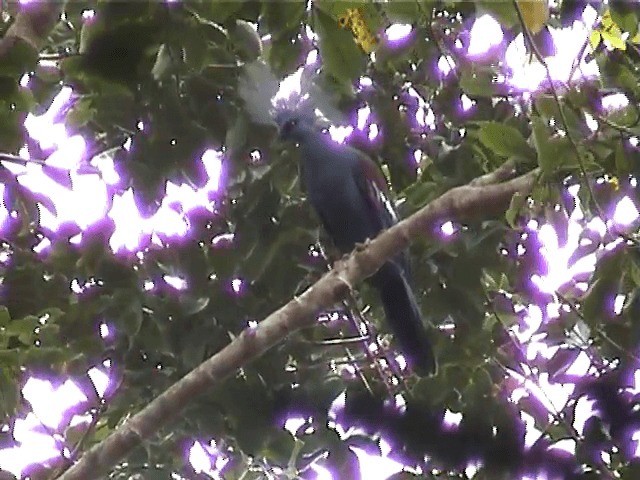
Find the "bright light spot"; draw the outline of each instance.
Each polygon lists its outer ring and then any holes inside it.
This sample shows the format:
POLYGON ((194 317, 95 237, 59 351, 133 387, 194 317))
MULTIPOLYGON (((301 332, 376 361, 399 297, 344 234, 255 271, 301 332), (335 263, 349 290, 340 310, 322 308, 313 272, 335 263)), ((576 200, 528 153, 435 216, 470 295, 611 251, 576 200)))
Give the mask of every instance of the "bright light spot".
POLYGON ((543 432, 536 428, 535 423, 535 419, 530 415, 524 411, 520 411, 521 418, 525 424, 525 439, 524 443, 526 449, 530 449, 541 436, 542 436, 543 432))
POLYGON ((626 299, 626 295, 625 295, 620 294, 615 297, 614 304, 614 312, 616 315, 620 315, 626 299))
POLYGON ((126 249, 133 252, 139 244, 140 245, 143 238, 143 233, 142 228, 143 220, 135 203, 132 189, 128 188, 123 194, 114 194, 112 207, 107 216, 114 220, 116 228, 109 241, 112 251, 116 252, 122 249, 126 249))
POLYGON ((453 412, 446 408, 443 420, 443 425, 447 427, 458 427, 463 419, 463 414, 460 412, 453 412))
POLYGON ((356 126, 358 130, 364 130, 367 121, 371 113, 371 110, 369 106, 366 106, 359 109, 358 108, 357 115, 357 121, 356 126))
POLYGON ((188 286, 187 281, 181 277, 168 275, 164 275, 163 278, 167 284, 168 284, 177 290, 185 290, 188 286))
POLYGON ((599 127, 598 123, 594 118, 594 117, 587 112, 584 113, 587 126, 592 132, 595 132, 598 128, 599 127))
POLYGON ((83 10, 82 15, 83 20, 88 20, 94 18, 95 14, 95 11, 91 9, 87 10, 83 10))
POLYGON ((551 445, 550 449, 557 449, 562 450, 571 454, 575 454, 576 444, 575 440, 568 438, 560 440, 551 445))
POLYGON ((9 471, 21 479, 23 470, 30 465, 39 464, 43 464, 51 460, 59 458, 60 454, 59 446, 56 441, 52 436, 42 433, 42 425, 37 417, 33 413, 29 413, 24 419, 18 418, 15 420, 12 433, 14 439, 20 446, 0 449, 0 467, 2 470, 9 471))
POLYGON ((385 32, 386 37, 390 41, 396 41, 401 40, 407 37, 411 33, 412 29, 412 24, 393 24, 387 28, 385 32))
MULTIPOLYGON (((582 50, 582 46, 591 33, 592 25, 577 21, 571 27, 563 28, 549 28, 554 45, 557 46, 555 55, 545 58, 553 81, 562 82, 567 82, 570 76, 585 78, 591 78, 599 76, 597 61, 586 62, 585 58, 589 49, 582 50), (574 66, 574 59, 577 59, 577 67, 574 66)), ((543 65, 530 55, 525 47, 523 34, 521 33, 508 45, 504 58, 505 63, 512 74, 508 80, 510 84, 525 91, 535 91, 547 78, 546 72, 543 65)))
POLYGON ((306 60, 306 65, 310 65, 316 63, 318 59, 318 50, 316 49, 312 49, 308 54, 306 60))
POLYGON ((455 229, 453 224, 451 221, 447 221, 441 226, 441 230, 444 235, 449 236, 454 234, 455 233, 455 229))
POLYGON ((233 241, 235 237, 234 233, 223 233, 225 234, 220 234, 211 239, 211 245, 214 247, 222 246, 225 246, 229 244, 233 241))
MULTIPOLYGON (((47 238, 45 236, 39 244, 33 247, 33 251, 38 254, 40 254, 48 249, 51 245, 51 241, 47 238)), ((41 212, 46 212, 46 210, 41 210, 41 212)), ((41 224, 42 222, 42 213, 41 215, 41 224)))
POLYGON ((617 110, 627 107, 629 103, 628 97, 623 93, 616 93, 602 97, 602 106, 606 111, 610 111, 617 110))
POLYGON ((486 14, 476 19, 470 31, 470 38, 468 55, 473 57, 487 53, 493 47, 500 44, 503 39, 503 33, 499 23, 494 18, 486 14))
POLYGON ((415 116, 417 123, 422 127, 435 128, 435 116, 430 106, 420 94, 412 86, 408 86, 407 90, 406 90, 409 95, 417 100, 418 106, 415 116))
POLYGON ((211 462, 209 456, 202 446, 199 442, 195 442, 192 446, 189 451, 189 462, 194 469, 196 473, 212 473, 212 467, 211 462))
POLYGON ((591 5, 587 5, 582 14, 582 20, 585 25, 592 26, 598 19, 598 12, 591 5))
POLYGON ((326 468, 316 463, 310 464, 310 468, 317 474, 314 480, 334 480, 334 478, 331 472, 326 468))
POLYGON ((90 378, 99 397, 103 398, 106 391, 109 385, 109 377, 106 373, 99 369, 94 367, 90 369, 87 373, 90 378))
POLYGON ((94 157, 90 162, 90 164, 98 169, 102 178, 102 181, 108 185, 117 185, 120 181, 120 176, 115 169, 112 155, 103 154, 94 157))
POLYGON ((636 449, 633 455, 635 458, 640 457, 640 430, 637 430, 637 431, 633 433, 631 438, 632 440, 637 442, 636 449))
POLYGON ((372 455, 365 450, 354 446, 350 446, 349 449, 353 451, 358 458, 361 478, 368 479, 381 478, 388 478, 403 470, 403 465, 400 463, 387 457, 382 457, 378 455, 372 455))
POLYGON ((369 127, 368 139, 371 141, 378 137, 379 133, 378 125, 376 123, 372 123, 369 127))
POLYGON ((478 461, 471 461, 467 466, 464 471, 467 478, 470 479, 474 478, 475 476, 483 465, 482 462, 478 461))
POLYGON ((297 431, 306 423, 306 419, 302 417, 291 417, 286 420, 283 428, 288 431, 291 435, 295 436, 297 431))
POLYGON ((593 400, 589 399, 585 396, 581 396, 576 403, 574 411, 574 418, 573 425, 579 435, 583 435, 585 425, 587 420, 592 417, 598 413, 594 406, 596 402, 593 400))
POLYGON ((360 87, 363 88, 371 87, 372 85, 372 81, 370 77, 367 77, 365 76, 360 78, 359 83, 360 87))
MULTIPOLYGON (((305 32, 307 37, 311 40, 317 40, 318 37, 309 25, 305 25, 305 32)), ((309 2, 308 7, 310 8, 311 5, 309 4, 312 2, 309 2)))
POLYGON ((444 76, 446 76, 452 71, 454 63, 452 57, 448 56, 440 56, 440 57, 437 64, 438 65, 438 69, 442 72, 444 76))
POLYGON ((599 234, 602 238, 606 233, 607 229, 606 225, 602 219, 597 217, 587 222, 586 227, 588 229, 599 234))
POLYGON ((565 372, 568 376, 582 377, 586 375, 588 371, 591 366, 591 361, 589 357, 585 351, 581 351, 578 355, 574 361, 565 372))
POLYGON ((470 99, 466 94, 462 94, 460 98, 461 99, 461 103, 462 109, 464 112, 468 111, 474 104, 475 106, 475 101, 470 99))
POLYGON ((223 160, 223 153, 219 151, 208 149, 210 150, 205 151, 201 159, 209 179, 204 189, 214 192, 217 192, 221 185, 221 181, 223 166, 222 168, 223 160))
POLYGON ((32 377, 27 380, 22 390, 23 396, 31 405, 33 412, 43 424, 53 429, 58 429, 61 425, 66 411, 71 407, 79 403, 88 401, 86 395, 79 389, 77 385, 70 380, 65 381, 59 388, 54 388, 49 381, 32 377))
POLYGON ((243 282, 241 278, 236 278, 232 280, 231 284, 232 290, 233 290, 235 294, 239 294, 241 290, 243 285, 243 282))
POLYGON ((280 83, 279 89, 274 97, 273 101, 290 98, 293 95, 301 93, 301 78, 303 70, 304 69, 300 68, 295 72, 285 77, 280 83))
POLYGON ((522 322, 515 324, 511 327, 511 331, 515 334, 518 340, 522 343, 529 341, 532 335, 538 330, 542 323, 542 310, 536 305, 529 305, 526 309, 526 314, 523 318, 522 322))
POLYGON ((331 125, 328 130, 331 138, 336 142, 340 144, 343 144, 347 138, 351 135, 354 129, 352 125, 342 126, 337 126, 331 125))
POLYGON ((615 208, 613 216, 613 222, 619 225, 624 226, 629 225, 636 221, 640 215, 635 205, 629 197, 625 195, 618 203, 615 208))

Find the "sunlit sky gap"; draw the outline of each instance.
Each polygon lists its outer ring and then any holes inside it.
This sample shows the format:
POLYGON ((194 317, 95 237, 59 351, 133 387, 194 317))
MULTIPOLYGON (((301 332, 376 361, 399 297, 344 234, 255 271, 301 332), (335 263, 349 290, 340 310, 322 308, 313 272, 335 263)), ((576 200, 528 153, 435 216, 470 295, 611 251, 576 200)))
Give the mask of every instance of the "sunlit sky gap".
MULTIPOLYGON (((62 226, 76 226, 76 233, 66 239, 71 242, 82 242, 84 232, 108 218, 116 224, 108 244, 116 254, 164 247, 167 240, 190 236, 189 212, 204 208, 214 216, 217 198, 224 194, 224 146, 201 152, 198 159, 207 175, 205 187, 198 189, 185 184, 166 183, 164 199, 156 212, 146 219, 137 208, 132 188, 123 188, 124 182, 111 154, 103 154, 89 160, 90 170, 81 167, 88 148, 85 139, 68 131, 64 124, 64 112, 75 99, 71 88, 63 86, 46 112, 40 115, 29 114, 24 124, 29 135, 47 153, 46 164, 69 171, 71 182, 69 187, 50 177, 40 165, 3 162, 3 166, 13 173, 20 184, 48 200, 38 204, 44 236, 34 250, 45 257, 62 226)), ((530 281, 540 292, 551 294, 554 300, 544 305, 518 305, 523 320, 510 328, 513 337, 525 354, 527 362, 521 364, 522 372, 508 371, 513 381, 507 395, 516 404, 526 399, 539 403, 546 410, 547 422, 553 421, 553 413, 564 409, 575 387, 570 381, 560 382, 531 370, 527 363, 551 358, 568 345, 550 346, 537 331, 543 323, 557 318, 564 307, 555 292, 573 288, 582 291, 602 252, 615 248, 619 240, 609 242, 574 261, 572 255, 585 240, 582 233, 587 230, 602 240, 610 228, 625 232, 637 226, 638 208, 629 196, 622 196, 608 218, 586 220, 577 198, 577 188, 569 190, 577 203, 568 220, 568 240, 561 246, 553 225, 530 220, 526 234, 537 237, 545 273, 533 272, 530 281)), ((15 445, 0 451, 0 467, 20 477, 29 465, 55 461, 68 454, 61 434, 68 426, 91 422, 86 412, 88 397, 72 379, 56 381, 32 377, 26 380, 21 391, 32 409, 16 420, 11 427, 15 445)), ((504 83, 525 94, 536 91, 546 79, 545 69, 526 52, 522 33, 506 46, 501 25, 488 14, 477 18, 469 30, 470 42, 466 55, 473 59, 500 54, 505 68, 504 83)), ((599 77, 595 61, 587 62, 579 52, 597 18, 597 12, 589 5, 580 18, 567 28, 550 30, 558 53, 547 59, 552 78, 560 82, 599 77)), ((229 460, 228 453, 219 451, 216 442, 194 440, 185 454, 196 472, 218 479, 229 460)), ((405 468, 402 459, 390 458, 388 444, 381 438, 379 455, 352 446, 360 462, 363 478, 383 479, 405 468)), ((355 113, 353 125, 334 125, 328 132, 336 142, 345 142, 354 131, 364 132, 371 142, 383 134, 369 106, 365 106, 355 113)), ((414 125, 424 130, 433 128, 435 120, 430 104, 408 83, 404 92, 418 103, 414 125)), ((564 378, 599 375, 585 351, 575 349, 575 357, 566 368, 564 378)), ((99 397, 107 396, 110 386, 109 370, 114 367, 107 361, 89 370, 88 374, 99 397)), ((580 434, 588 417, 596 414, 593 400, 583 396, 576 402, 573 426, 580 434)), ((282 82, 278 98, 286 98, 293 92, 300 92, 301 69, 282 82)), ((397 24, 384 32, 390 42, 401 42, 413 33, 411 25, 397 24)), ((526 445, 531 448, 543 433, 534 426, 535 419, 523 411, 521 415, 527 427, 526 445)), ((0 231, 6 231, 18 216, 0 200, 0 231)), ((622 94, 614 94, 603 99, 603 107, 608 110, 624 108, 629 100, 622 94)), ((163 276, 163 280, 175 290, 189 288, 189 279, 176 274, 163 276)), ((436 64, 440 75, 447 76, 456 68, 454 58, 442 56, 436 64)), ((449 428, 455 429, 463 419, 462 413, 447 411, 442 421, 449 428)), ((335 478, 320 461, 311 468, 317 480, 335 478)), ((293 433, 309 419, 292 416, 282 427, 293 433)), ((575 453, 575 442, 564 440, 548 447, 575 453)), ((212 245, 233 244, 233 234, 211 238, 212 245)), ((635 370, 629 392, 640 393, 640 370, 635 370)), ((444 237, 455 235, 458 226, 446 221, 441 228, 444 237)), ((105 340, 114 333, 106 318, 98 334, 105 340)), ((629 441, 636 444, 636 455, 640 455, 640 430, 629 434, 629 441)), ((356 432, 347 425, 334 425, 344 439, 356 432)), ((306 58, 306 65, 320 64, 318 51, 313 49, 306 58)), ((241 294, 242 279, 234 279, 229 286, 232 293, 241 294)), ((613 314, 618 314, 626 299, 617 297, 611 306, 613 314)), ((464 94, 459 100, 464 112, 475 103, 464 94)), ((365 77, 359 81, 358 88, 371 88, 372 81, 365 77)), ((471 463, 467 469, 467 476, 472 479, 479 465, 471 463)), ((338 411, 345 402, 338 397, 332 408, 338 411)), ((86 288, 74 280, 69 288, 76 290, 86 288)), ((155 284, 150 278, 143 288, 151 291, 155 284)), ((25 146, 19 154, 29 160, 30 153, 25 146)), ((92 19, 95 12, 87 11, 82 18, 92 19)), ((30 77, 25 75, 20 84, 28 86, 30 77)), ((417 164, 422 154, 417 151, 412 154, 417 164)), ((518 254, 526 254, 524 246, 520 244, 518 254)), ((0 184, 0 198, 4 198, 4 186, 0 184)), ((311 29, 307 28, 308 37, 315 37, 311 29)), ((129 148, 130 140, 122 146, 129 148)))

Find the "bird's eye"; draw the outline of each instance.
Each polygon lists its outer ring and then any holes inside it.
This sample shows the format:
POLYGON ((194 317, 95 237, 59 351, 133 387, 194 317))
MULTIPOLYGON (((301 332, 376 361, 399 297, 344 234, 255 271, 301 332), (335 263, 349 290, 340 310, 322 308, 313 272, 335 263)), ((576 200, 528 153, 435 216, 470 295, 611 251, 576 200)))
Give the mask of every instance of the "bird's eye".
POLYGON ((297 126, 298 122, 298 119, 291 119, 286 122, 285 127, 288 130, 290 130, 296 126, 297 126))

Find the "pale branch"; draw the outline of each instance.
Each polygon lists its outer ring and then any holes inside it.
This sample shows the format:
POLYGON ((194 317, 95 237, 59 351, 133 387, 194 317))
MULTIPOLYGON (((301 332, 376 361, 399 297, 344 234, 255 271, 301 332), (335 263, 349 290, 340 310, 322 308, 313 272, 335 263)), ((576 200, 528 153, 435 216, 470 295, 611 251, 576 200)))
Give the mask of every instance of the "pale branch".
POLYGON ((14 21, 0 40, 0 63, 4 62, 15 44, 21 41, 28 43, 35 49, 39 51, 45 43, 49 33, 59 19, 63 3, 59 1, 36 1, 28 3, 21 3, 19 12, 15 17, 14 21))
POLYGON ((494 184, 513 178, 516 172, 515 161, 509 159, 493 171, 476 178, 471 181, 469 185, 477 187, 494 184))
POLYGON ((60 480, 84 480, 97 477, 113 466, 135 447, 158 431, 161 426, 176 418, 182 409, 198 395, 202 394, 285 338, 296 330, 313 325, 319 312, 335 304, 349 294, 350 287, 358 284, 376 272, 386 260, 408 247, 411 241, 429 234, 438 223, 447 220, 481 219, 490 214, 504 212, 516 191, 528 195, 538 175, 538 169, 503 183, 481 186, 465 185, 450 190, 373 240, 356 248, 352 254, 337 262, 334 268, 303 293, 272 313, 255 327, 246 329, 228 345, 194 369, 170 387, 103 441, 86 452, 79 461, 60 476, 60 480))

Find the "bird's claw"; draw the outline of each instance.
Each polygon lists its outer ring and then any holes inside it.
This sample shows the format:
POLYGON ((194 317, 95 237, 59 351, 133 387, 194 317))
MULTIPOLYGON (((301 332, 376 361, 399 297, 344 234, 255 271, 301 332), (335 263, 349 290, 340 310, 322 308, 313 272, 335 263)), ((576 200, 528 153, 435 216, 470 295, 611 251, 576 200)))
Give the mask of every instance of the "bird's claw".
POLYGON ((359 242, 355 244, 355 251, 361 252, 367 248, 371 242, 371 240, 372 239, 368 238, 363 242, 359 242))

